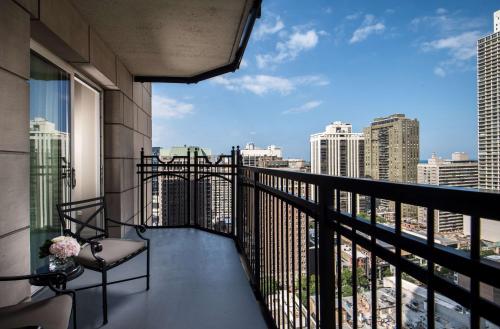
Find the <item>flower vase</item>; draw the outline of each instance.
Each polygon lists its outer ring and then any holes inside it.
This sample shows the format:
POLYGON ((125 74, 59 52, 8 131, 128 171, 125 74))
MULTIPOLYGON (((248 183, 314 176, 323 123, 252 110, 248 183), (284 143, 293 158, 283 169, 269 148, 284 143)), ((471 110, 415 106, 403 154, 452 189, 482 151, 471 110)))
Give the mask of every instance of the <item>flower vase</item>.
POLYGON ((54 272, 59 271, 63 271, 70 267, 74 265, 73 259, 72 257, 62 258, 57 257, 53 255, 49 255, 49 271, 54 272))

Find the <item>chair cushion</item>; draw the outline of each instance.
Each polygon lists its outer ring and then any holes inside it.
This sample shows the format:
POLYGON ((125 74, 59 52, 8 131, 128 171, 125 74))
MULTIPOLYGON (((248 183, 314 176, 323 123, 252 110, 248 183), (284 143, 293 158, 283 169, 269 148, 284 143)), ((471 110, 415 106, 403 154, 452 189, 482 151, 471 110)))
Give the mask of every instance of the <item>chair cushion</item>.
MULTIPOLYGON (((104 259, 106 268, 130 256, 138 253, 146 249, 145 241, 140 241, 120 239, 107 238, 98 241, 102 246, 102 251, 95 254, 103 259, 104 259)), ((99 262, 94 257, 92 254, 90 245, 87 244, 83 246, 79 254, 76 258, 76 261, 84 266, 96 269, 100 268, 99 262)))
POLYGON ((45 329, 66 329, 68 328, 72 307, 72 298, 68 295, 65 294, 34 302, 26 302, 6 307, 0 308, 0 328, 16 328, 28 326, 41 326, 45 329))

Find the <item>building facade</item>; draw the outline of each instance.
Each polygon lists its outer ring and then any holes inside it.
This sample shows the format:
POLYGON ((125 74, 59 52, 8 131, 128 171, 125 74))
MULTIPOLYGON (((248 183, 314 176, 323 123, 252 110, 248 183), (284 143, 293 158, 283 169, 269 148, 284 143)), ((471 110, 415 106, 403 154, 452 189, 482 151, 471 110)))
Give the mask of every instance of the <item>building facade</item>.
MULTIPOLYGON (((365 141, 362 133, 353 133, 351 124, 336 121, 327 126, 324 132, 310 135, 311 159, 311 173, 355 178, 364 177, 365 173, 364 167, 365 141)), ((341 208, 349 212, 352 210, 350 196, 347 192, 341 195, 341 208)), ((360 204, 358 199, 358 206, 360 204)))
MULTIPOLYGON (((404 114, 395 114, 385 117, 374 119, 370 126, 364 129, 365 145, 365 177, 379 180, 385 180, 403 183, 417 183, 417 167, 419 160, 419 123, 417 119, 412 119, 406 118, 404 114)), ((407 206, 402 206, 402 218, 416 219, 417 212, 415 207, 407 206)), ((385 209, 386 217, 391 220, 394 209, 394 204, 381 202, 380 206, 385 209)))
MULTIPOLYGON (((452 160, 445 160, 433 154, 427 163, 422 163, 418 164, 418 184, 425 184, 471 188, 477 188, 478 172, 478 168, 477 161, 469 160, 467 154, 457 152, 452 154, 452 160)), ((436 225, 435 229, 437 233, 456 232, 463 230, 463 215, 436 210, 434 216, 436 225)), ((419 207, 418 212, 418 217, 419 223, 426 223, 427 215, 426 209, 419 207)))
MULTIPOLYGON (((500 191, 500 123, 499 119, 500 113, 500 82, 498 78, 500 75, 500 11, 494 12, 494 31, 493 33, 478 40, 477 49, 477 89, 478 123, 478 160, 479 176, 478 185, 479 189, 500 191)), ((483 226, 484 230, 484 238, 491 241, 500 241, 500 224, 491 221, 485 220, 483 226)))
POLYGON ((241 150, 242 161, 244 166, 259 166, 259 158, 265 157, 273 159, 282 159, 282 149, 275 145, 271 145, 266 148, 262 148, 256 147, 254 143, 247 143, 244 149, 241 150))

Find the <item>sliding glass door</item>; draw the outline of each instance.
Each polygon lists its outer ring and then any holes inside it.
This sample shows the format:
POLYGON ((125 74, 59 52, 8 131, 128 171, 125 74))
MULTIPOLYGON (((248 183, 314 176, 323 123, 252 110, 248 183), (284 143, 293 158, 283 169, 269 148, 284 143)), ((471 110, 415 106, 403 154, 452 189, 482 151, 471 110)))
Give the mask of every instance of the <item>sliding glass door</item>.
POLYGON ((70 102, 71 88, 71 82, 69 74, 32 52, 31 57, 30 88, 30 214, 31 236, 31 265, 33 270, 39 266, 38 250, 45 240, 61 234, 61 227, 56 208, 56 204, 70 200, 72 180, 71 153, 71 106, 70 102))

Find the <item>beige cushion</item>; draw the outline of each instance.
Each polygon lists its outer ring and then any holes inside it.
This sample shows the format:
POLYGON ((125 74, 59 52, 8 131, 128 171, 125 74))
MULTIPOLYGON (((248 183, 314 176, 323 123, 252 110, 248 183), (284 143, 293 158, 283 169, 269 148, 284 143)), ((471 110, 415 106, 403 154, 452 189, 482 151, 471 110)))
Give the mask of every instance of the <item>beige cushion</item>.
POLYGON ((68 327, 72 306, 72 298, 68 295, 60 295, 54 297, 35 302, 26 302, 6 307, 0 308, 0 328, 16 328, 28 326, 41 326, 45 329, 67 329, 68 327))
MULTIPOLYGON (((139 252, 145 249, 145 242, 141 241, 106 238, 98 241, 102 246, 102 251, 95 254, 105 260, 105 266, 109 266, 131 255, 139 252)), ((99 264, 92 254, 90 245, 84 245, 76 259, 76 261, 84 266, 92 268, 100 268, 99 264)))

